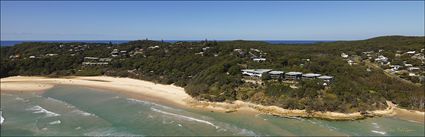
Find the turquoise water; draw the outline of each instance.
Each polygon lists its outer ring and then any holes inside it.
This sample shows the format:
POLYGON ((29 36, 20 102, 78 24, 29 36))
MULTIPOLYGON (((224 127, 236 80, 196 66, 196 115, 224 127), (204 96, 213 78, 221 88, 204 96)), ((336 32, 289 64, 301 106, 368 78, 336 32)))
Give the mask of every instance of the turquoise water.
POLYGON ((232 113, 224 113, 162 105, 163 104, 139 100, 112 92, 96 89, 65 86, 60 86, 49 90, 41 95, 27 92, 23 93, 1 93, 1 102, 2 116, 4 120, 1 126, 1 135, 58 135, 62 136, 67 135, 85 135, 89 136, 112 135, 203 135, 234 135, 243 136, 288 135, 320 135, 324 136, 341 135, 372 135, 403 136, 407 135, 424 136, 424 124, 412 122, 390 117, 369 118, 369 119, 354 121, 330 121, 314 119, 292 118, 284 118, 241 111, 232 113))

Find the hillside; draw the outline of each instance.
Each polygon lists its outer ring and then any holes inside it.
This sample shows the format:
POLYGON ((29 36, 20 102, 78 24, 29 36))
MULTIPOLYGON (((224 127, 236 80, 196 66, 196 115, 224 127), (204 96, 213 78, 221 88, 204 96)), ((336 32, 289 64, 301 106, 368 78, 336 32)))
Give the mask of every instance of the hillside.
POLYGON ((218 42, 214 41, 192 42, 180 42, 172 43, 144 40, 118 44, 84 43, 25 43, 10 47, 1 47, 1 77, 20 75, 40 75, 54 77, 58 76, 81 75, 87 76, 102 75, 137 78, 167 84, 173 84, 184 87, 187 93, 200 100, 217 101, 225 101, 242 100, 265 105, 273 105, 291 109, 305 109, 309 111, 323 111, 354 112, 386 108, 386 100, 392 101, 402 107, 424 111, 425 96, 424 89, 424 75, 425 67, 423 58, 425 37, 384 36, 361 41, 342 41, 322 43, 307 45, 274 45, 263 42, 253 41, 232 41, 218 42), (256 77, 242 74, 242 69, 270 69, 274 71, 282 71, 285 73, 273 78, 269 72, 256 77), (301 76, 295 80, 289 79, 288 72, 314 73, 333 77, 331 81, 324 81, 316 77, 312 78, 301 76), (396 65, 401 66, 397 72, 387 70, 392 69, 396 65), (416 66, 419 70, 409 70, 416 66), (380 59, 386 57, 385 63, 380 59), (412 54, 407 52, 416 51, 412 54))

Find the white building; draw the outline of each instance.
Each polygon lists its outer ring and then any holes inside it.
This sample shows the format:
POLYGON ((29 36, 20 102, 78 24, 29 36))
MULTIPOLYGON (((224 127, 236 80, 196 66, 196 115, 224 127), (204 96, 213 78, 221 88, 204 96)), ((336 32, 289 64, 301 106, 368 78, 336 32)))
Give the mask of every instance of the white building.
POLYGON ((243 75, 247 75, 253 77, 261 77, 263 73, 269 72, 273 69, 243 69, 241 70, 243 75))
POLYGON ((311 79, 316 78, 320 76, 321 76, 321 74, 309 73, 305 73, 307 74, 302 74, 303 79, 304 78, 311 79))
POLYGON ((345 54, 346 53, 341 53, 341 57, 344 58, 348 58, 349 55, 345 54))
POLYGON ((255 62, 262 62, 266 61, 266 58, 253 58, 252 60, 255 62))
POLYGON ((284 72, 282 71, 270 71, 269 74, 272 78, 283 78, 284 76, 284 72))
POLYGON ((406 54, 415 54, 417 52, 415 51, 410 51, 406 52, 406 54))
POLYGON ((407 68, 408 70, 414 72, 415 71, 419 71, 421 69, 418 67, 411 67, 407 68))
POLYGON ((296 80, 301 78, 302 76, 302 72, 287 72, 289 73, 285 73, 285 79, 290 80, 296 80))
POLYGON ((321 76, 317 77, 317 78, 322 80, 326 82, 330 82, 334 79, 333 78, 332 76, 328 76, 324 75, 325 76, 321 76))

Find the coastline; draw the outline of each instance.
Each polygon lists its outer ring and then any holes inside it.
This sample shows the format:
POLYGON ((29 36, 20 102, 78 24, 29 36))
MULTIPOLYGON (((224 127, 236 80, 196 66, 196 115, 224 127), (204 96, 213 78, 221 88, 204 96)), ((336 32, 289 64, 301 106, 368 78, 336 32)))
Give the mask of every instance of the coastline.
POLYGON ((185 92, 183 88, 172 85, 157 84, 152 82, 128 78, 118 78, 105 76, 83 77, 75 76, 69 77, 55 78, 20 76, 14 76, 0 79, 1 83, 1 92, 33 92, 31 91, 41 92, 50 89, 57 85, 72 85, 103 89, 107 89, 115 92, 119 92, 135 98, 141 98, 163 102, 169 104, 178 105, 184 107, 200 108, 209 110, 229 113, 234 111, 245 110, 261 113, 284 117, 295 117, 316 118, 332 120, 352 120, 363 119, 372 116, 390 116, 415 117, 411 119, 407 118, 407 120, 412 120, 421 123, 424 121, 425 112, 413 111, 400 108, 388 101, 387 100, 388 108, 383 110, 368 111, 368 116, 363 115, 359 112, 351 113, 327 112, 317 112, 307 113, 306 110, 293 110, 285 109, 275 106, 266 106, 237 100, 231 103, 198 101, 194 99, 185 92))

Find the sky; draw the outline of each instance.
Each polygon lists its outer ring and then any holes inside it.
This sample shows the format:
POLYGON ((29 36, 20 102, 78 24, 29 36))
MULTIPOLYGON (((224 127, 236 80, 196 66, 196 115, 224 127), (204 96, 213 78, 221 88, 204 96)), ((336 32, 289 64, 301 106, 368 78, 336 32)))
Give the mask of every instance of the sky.
POLYGON ((378 36, 391 35, 425 36, 424 1, 354 1, 350 2, 332 1, 306 1, 302 2, 288 1, 267 1, 263 2, 235 1, 231 2, 221 1, 171 1, 129 1, 125 2, 111 1, 93 1, 89 2, 79 1, 62 1, 50 2, 34 1, 30 2, 20 1, 1 1, 1 40, 134 40, 138 39, 173 40, 200 40, 205 39, 218 40, 350 40, 365 39, 378 36))

